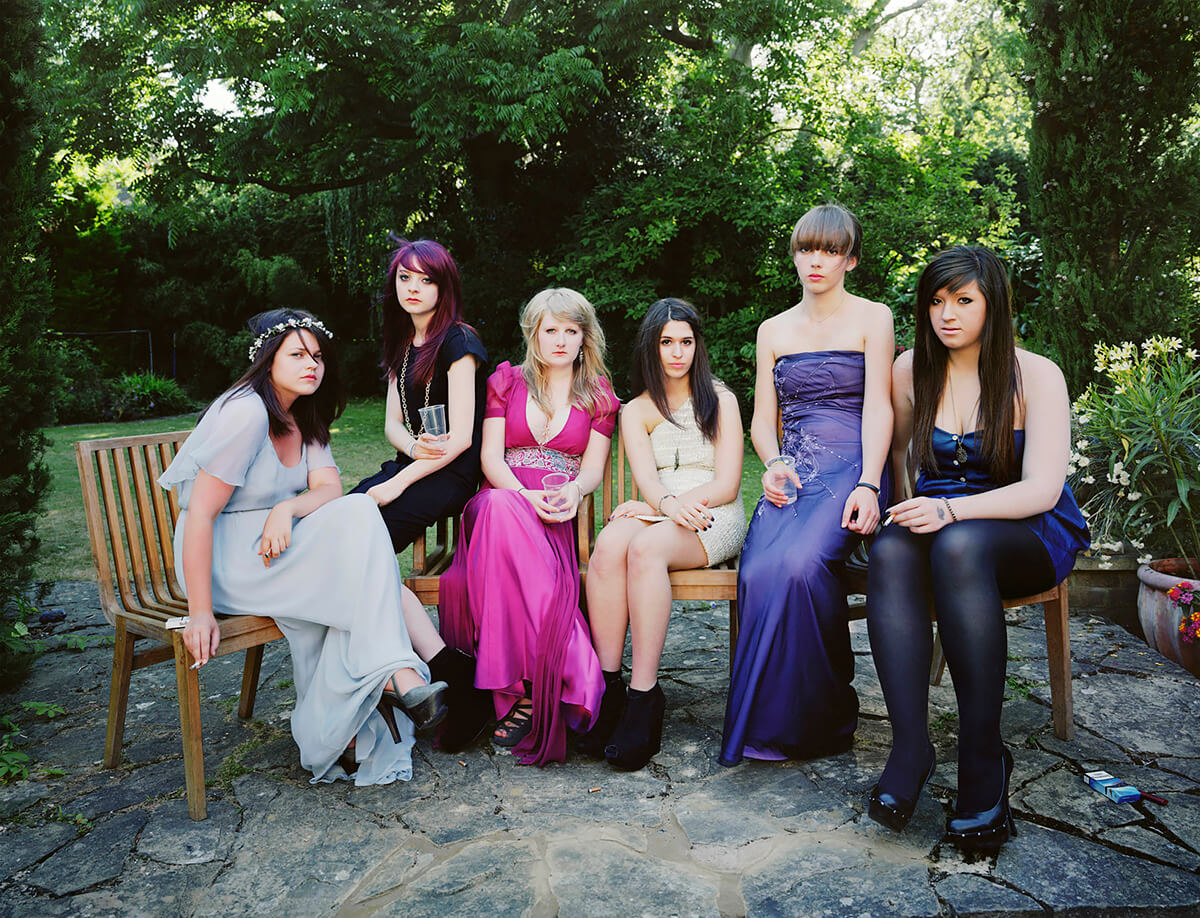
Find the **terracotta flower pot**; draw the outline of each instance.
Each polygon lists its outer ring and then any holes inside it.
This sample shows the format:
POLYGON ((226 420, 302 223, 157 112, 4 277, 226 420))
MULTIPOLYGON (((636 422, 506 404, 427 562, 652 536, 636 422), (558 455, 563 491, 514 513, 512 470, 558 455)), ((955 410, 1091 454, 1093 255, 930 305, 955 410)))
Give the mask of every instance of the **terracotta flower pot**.
MULTIPOLYGON (((1148 645, 1166 657, 1180 664, 1195 676, 1200 677, 1200 642, 1186 642, 1178 631, 1182 614, 1181 608, 1167 596, 1167 591, 1180 582, 1191 582, 1194 589, 1200 589, 1200 577, 1193 577, 1183 558, 1157 560, 1140 566, 1137 572, 1139 582, 1138 603, 1139 620, 1148 645)), ((1200 571, 1200 564, 1193 560, 1196 569, 1200 571)))

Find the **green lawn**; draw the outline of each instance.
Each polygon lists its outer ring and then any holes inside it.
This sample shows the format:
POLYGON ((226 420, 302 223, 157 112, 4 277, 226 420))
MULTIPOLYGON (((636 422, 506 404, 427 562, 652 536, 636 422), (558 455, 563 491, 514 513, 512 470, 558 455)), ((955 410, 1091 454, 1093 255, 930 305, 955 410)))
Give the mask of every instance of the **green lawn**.
MULTIPOLYGON (((42 545, 34 576, 41 580, 89 580, 95 577, 87 536, 73 446, 77 440, 155 433, 193 427, 197 414, 134 422, 72 425, 44 429, 49 445, 46 455, 51 481, 39 527, 42 545)), ((353 399, 333 430, 333 450, 347 488, 378 469, 379 463, 393 452, 383 437, 383 399, 353 399)), ((762 465, 752 450, 746 453, 743 475, 743 495, 748 515, 753 510, 761 490, 762 465)))

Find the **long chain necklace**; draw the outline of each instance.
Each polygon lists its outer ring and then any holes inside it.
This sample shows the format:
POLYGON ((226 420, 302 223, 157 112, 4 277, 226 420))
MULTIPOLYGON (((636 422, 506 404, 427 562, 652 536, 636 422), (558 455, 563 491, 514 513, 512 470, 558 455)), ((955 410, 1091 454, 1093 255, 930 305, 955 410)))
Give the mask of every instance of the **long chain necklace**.
MULTIPOLYGON (((951 435, 955 442, 955 464, 960 464, 967 461, 968 456, 962 440, 965 435, 966 424, 960 421, 957 410, 952 376, 947 373, 947 380, 952 406, 952 410, 956 424, 960 428, 959 433, 951 435)), ((979 405, 982 393, 980 393, 972 407, 968 421, 973 418, 979 405)))
POLYGON ((842 296, 837 307, 827 315, 819 319, 814 316, 811 311, 811 307, 807 314, 809 321, 818 325, 823 324, 840 312, 845 305, 848 298, 848 292, 843 290, 842 296))
MULTIPOLYGON (((406 348, 403 357, 399 384, 402 406, 402 418, 405 428, 415 439, 417 435, 414 431, 414 427, 410 422, 407 404, 406 392, 407 386, 407 368, 412 346, 411 341, 406 348)), ((424 407, 428 409, 432 382, 432 374, 425 388, 424 407)))

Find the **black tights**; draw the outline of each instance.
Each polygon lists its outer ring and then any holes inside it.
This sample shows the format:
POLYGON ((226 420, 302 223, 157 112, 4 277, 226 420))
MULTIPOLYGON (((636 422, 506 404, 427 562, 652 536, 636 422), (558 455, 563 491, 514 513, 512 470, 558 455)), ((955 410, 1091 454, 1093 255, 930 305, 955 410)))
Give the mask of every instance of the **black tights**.
POLYGON ((1026 525, 1014 520, 974 519, 951 524, 933 534, 917 535, 898 525, 883 529, 871 548, 868 576, 867 617, 871 648, 893 730, 893 747, 879 784, 881 790, 910 799, 929 768, 931 749, 927 723, 928 683, 933 645, 927 597, 932 596, 943 648, 955 689, 959 712, 959 812, 986 810, 997 803, 1003 779, 1000 721, 1005 682, 1007 642, 1002 599, 1028 595, 1053 587, 1055 575, 1046 547, 1026 525))

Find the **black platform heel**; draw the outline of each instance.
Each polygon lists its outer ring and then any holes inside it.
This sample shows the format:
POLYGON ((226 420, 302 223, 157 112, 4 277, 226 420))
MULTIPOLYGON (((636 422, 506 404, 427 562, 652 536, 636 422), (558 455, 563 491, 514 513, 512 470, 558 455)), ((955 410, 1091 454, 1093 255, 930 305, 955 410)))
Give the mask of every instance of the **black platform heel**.
POLYGON ((577 741, 576 746, 577 751, 592 758, 601 759, 605 757, 605 750, 626 706, 626 688, 619 670, 614 672, 603 671, 605 686, 598 715, 592 728, 577 741))
POLYGON ((475 687, 476 660, 459 649, 445 647, 428 663, 432 679, 446 682, 449 687, 446 700, 449 711, 438 738, 438 746, 443 752, 452 753, 462 750, 479 738, 494 715, 492 692, 475 687))
POLYGON ((931 763, 924 778, 911 799, 902 798, 887 792, 881 791, 878 784, 873 787, 868 798, 869 803, 867 813, 870 819, 896 832, 902 832, 912 817, 917 802, 923 789, 933 777, 936 767, 936 753, 931 747, 931 763))
POLYGON ((963 813, 957 811, 947 822, 947 838, 961 850, 995 852, 1011 837, 1016 837, 1017 833, 1015 822, 1009 803, 1008 794, 1009 783, 1013 769, 1013 758, 1006 746, 1003 752, 1004 783, 1000 798, 996 805, 985 811, 963 813))
POLYGON ((656 683, 652 689, 643 692, 629 688, 625 710, 605 749, 605 757, 610 764, 621 770, 637 770, 643 768, 661 748, 661 737, 665 712, 665 698, 660 684, 656 683))
POLYGON ((377 709, 383 718, 395 743, 401 743, 401 736, 394 714, 395 709, 401 710, 413 723, 415 732, 420 733, 427 732, 435 727, 443 720, 447 713, 445 698, 448 687, 445 682, 435 682, 431 684, 418 686, 401 695, 389 688, 385 688, 377 705, 377 709))

